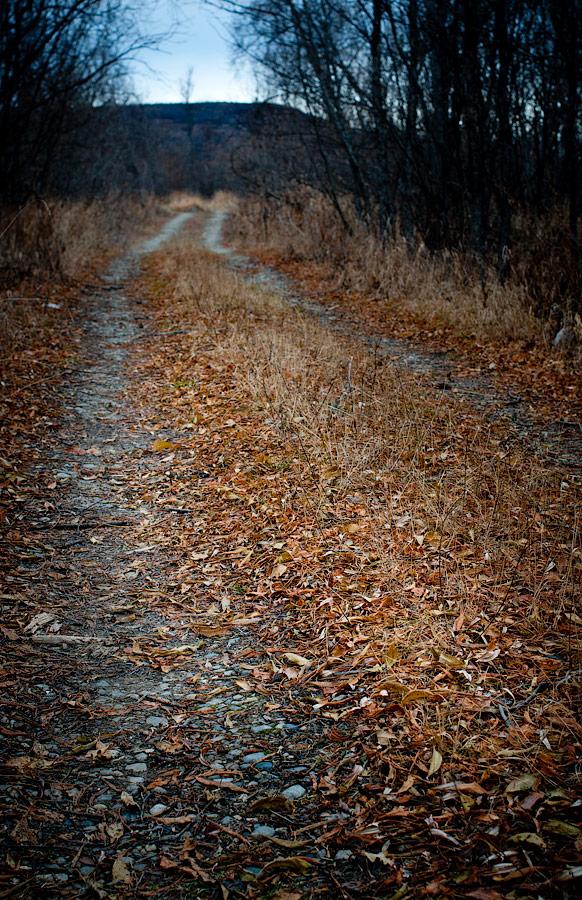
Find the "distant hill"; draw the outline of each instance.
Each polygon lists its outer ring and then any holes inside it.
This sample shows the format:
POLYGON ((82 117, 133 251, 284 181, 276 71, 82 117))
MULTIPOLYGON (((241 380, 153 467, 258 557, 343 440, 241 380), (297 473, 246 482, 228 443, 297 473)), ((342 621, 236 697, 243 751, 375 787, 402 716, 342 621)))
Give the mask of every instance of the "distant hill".
POLYGON ((244 103, 208 102, 187 104, 182 103, 135 105, 127 107, 128 115, 141 121, 155 147, 161 169, 168 175, 171 188, 194 189, 208 196, 221 189, 244 193, 258 189, 259 181, 262 189, 276 190, 291 180, 312 183, 315 163, 310 149, 313 141, 313 119, 300 111, 272 103, 244 103))

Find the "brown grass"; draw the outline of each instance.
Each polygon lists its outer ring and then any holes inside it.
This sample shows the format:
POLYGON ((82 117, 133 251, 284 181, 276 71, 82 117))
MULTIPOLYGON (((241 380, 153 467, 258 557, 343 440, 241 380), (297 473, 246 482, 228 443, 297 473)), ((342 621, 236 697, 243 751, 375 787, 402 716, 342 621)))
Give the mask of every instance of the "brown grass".
MULTIPOLYGON (((188 378, 186 389, 172 384, 171 396, 185 428, 201 427, 200 458, 207 443, 215 477, 225 473, 217 496, 234 489, 245 533, 232 532, 233 541, 253 549, 256 535, 279 535, 298 557, 290 582, 274 587, 283 595, 294 647, 310 656, 329 653, 328 638, 358 673, 360 690, 373 699, 396 690, 434 692, 434 659, 453 660, 476 658, 471 675, 457 671, 437 676, 451 699, 442 705, 426 703, 414 721, 416 747, 438 745, 461 771, 493 772, 508 779, 529 766, 534 772, 548 748, 572 762, 571 741, 558 724, 565 718, 572 724, 580 665, 581 577, 582 572, 580 482, 522 442, 506 421, 491 422, 465 402, 436 394, 428 381, 393 367, 357 341, 328 330, 321 322, 228 270, 221 260, 181 239, 150 262, 149 287, 165 329, 186 328, 191 336, 176 354, 173 368, 164 345, 151 363, 155 372, 169 365, 175 379, 188 378), (501 697, 523 699, 545 675, 551 683, 550 692, 528 707, 530 719, 506 734, 503 721, 466 713, 490 702, 495 714, 501 697), (314 596, 303 600, 298 569, 300 562, 314 596)), ((264 597, 273 586, 255 561, 236 575, 264 597)), ((222 536, 233 527, 230 511, 217 512, 221 500, 207 502, 209 519, 222 536)), ((563 770, 561 783, 576 791, 575 776, 563 770)), ((203 527, 196 550, 206 547, 203 527)), ((164 400, 148 397, 157 410, 164 400)))
POLYGON ((160 203, 152 197, 120 198, 116 195, 90 201, 71 201, 48 199, 32 199, 17 209, 5 210, 0 213, 0 267, 12 273, 14 277, 23 276, 40 278, 57 275, 67 278, 81 277, 95 258, 120 249, 153 218, 159 215, 160 203))
MULTIPOLYGON (((567 312, 568 302, 563 295, 569 265, 557 214, 540 223, 518 222, 519 241, 511 256, 511 277, 502 283, 493 265, 482 260, 478 263, 459 252, 431 253, 419 237, 413 244, 397 235, 387 243, 380 241, 358 221, 349 202, 344 202, 344 214, 352 229, 351 235, 346 232, 334 207, 315 191, 302 189, 279 202, 247 199, 240 203, 231 222, 229 238, 236 246, 247 249, 274 249, 285 257, 322 263, 340 287, 374 292, 378 300, 420 316, 430 324, 451 326, 461 335, 480 339, 533 341, 550 344, 554 334, 546 321, 552 304, 559 302, 567 312)), ((582 340, 582 322, 578 326, 582 340)))
POLYGON ((574 602, 582 561, 578 547, 580 527, 579 483, 565 473, 559 474, 502 422, 490 423, 467 404, 436 396, 428 382, 416 375, 395 369, 362 344, 339 336, 269 292, 239 279, 211 255, 180 242, 163 257, 163 282, 172 284, 181 317, 195 316, 220 354, 232 360, 246 391, 305 459, 317 490, 309 500, 315 521, 324 522, 340 499, 356 492, 375 523, 373 541, 384 566, 396 566, 404 538, 420 551, 428 549, 428 565, 439 600, 486 609, 517 610, 531 618, 533 630, 553 628, 574 602), (488 601, 484 605, 479 578, 488 601))

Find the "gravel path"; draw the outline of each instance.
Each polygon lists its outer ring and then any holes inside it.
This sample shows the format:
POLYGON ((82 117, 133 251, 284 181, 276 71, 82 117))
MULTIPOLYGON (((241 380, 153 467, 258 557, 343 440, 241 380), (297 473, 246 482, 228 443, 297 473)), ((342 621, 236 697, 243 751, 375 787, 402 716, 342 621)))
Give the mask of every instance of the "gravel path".
POLYGON ((160 456, 146 452, 154 438, 138 424, 125 396, 129 345, 142 335, 146 320, 134 282, 142 255, 156 249, 188 220, 184 213, 168 222, 159 235, 117 260, 104 275, 102 288, 85 301, 81 358, 64 392, 63 421, 38 469, 38 479, 50 468, 56 484, 52 509, 42 499, 28 508, 29 526, 43 537, 43 549, 27 560, 23 576, 10 576, 4 620, 14 627, 11 660, 18 677, 15 701, 0 718, 4 744, 0 806, 3 810, 2 841, 11 897, 157 896, 193 897, 190 887, 175 882, 185 871, 194 876, 233 844, 256 856, 255 875, 265 862, 260 843, 270 837, 288 838, 294 804, 308 800, 311 784, 304 750, 320 726, 289 720, 283 711, 269 709, 269 698, 247 688, 237 654, 249 644, 249 626, 207 640, 191 632, 189 616, 168 615, 148 600, 163 591, 173 567, 173 555, 139 541, 140 524, 181 527, 180 512, 161 510, 132 487, 138 479, 150 483, 164 478, 165 465, 160 456), (168 654, 178 653, 186 662, 165 672, 140 655, 140 643, 159 634, 169 640, 168 654), (196 831, 208 858, 184 855, 184 841, 196 831), (276 796, 274 821, 265 820, 265 810, 252 811, 253 800, 276 796))

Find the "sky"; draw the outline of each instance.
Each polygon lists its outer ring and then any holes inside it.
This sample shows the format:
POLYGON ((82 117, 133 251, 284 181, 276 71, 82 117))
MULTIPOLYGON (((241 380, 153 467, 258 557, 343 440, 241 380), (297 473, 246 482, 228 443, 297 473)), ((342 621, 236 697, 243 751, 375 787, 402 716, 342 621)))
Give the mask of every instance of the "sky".
POLYGON ((173 34, 162 42, 156 50, 141 51, 133 69, 133 82, 138 101, 146 103, 169 102, 184 102, 180 84, 186 80, 189 68, 193 70, 193 90, 190 98, 192 102, 213 101, 249 102, 255 99, 255 87, 250 73, 234 67, 231 62, 231 53, 227 38, 228 16, 195 0, 158 0, 142 23, 143 30, 152 34, 173 30, 173 34))

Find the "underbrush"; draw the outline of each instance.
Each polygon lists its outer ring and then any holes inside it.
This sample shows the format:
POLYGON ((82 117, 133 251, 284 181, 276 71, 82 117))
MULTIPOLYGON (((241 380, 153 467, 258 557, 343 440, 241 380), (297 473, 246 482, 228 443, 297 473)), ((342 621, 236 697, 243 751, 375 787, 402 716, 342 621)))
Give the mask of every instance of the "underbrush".
POLYGON ((502 280, 495 266, 453 250, 439 254, 430 252, 420 238, 410 241, 397 233, 385 242, 372 234, 358 219, 350 202, 344 201, 342 214, 349 227, 348 232, 333 204, 314 191, 303 189, 282 200, 244 199, 237 206, 231 219, 229 238, 236 246, 249 250, 272 249, 284 257, 322 264, 339 288, 372 292, 378 301, 419 316, 431 324, 452 326, 460 335, 479 339, 535 341, 549 346, 564 323, 570 328, 569 350, 582 346, 582 321, 564 295, 569 291, 565 283, 571 276, 564 237, 556 213, 544 223, 520 223, 521 235, 513 252, 507 258, 509 275, 502 280), (561 306, 556 319, 556 304, 561 306))
POLYGON ((114 195, 98 199, 73 201, 58 199, 33 198, 18 208, 0 210, 0 267, 7 278, 59 276, 66 278, 80 277, 94 259, 122 247, 160 211, 159 201, 152 196, 134 197, 121 197, 114 195))

